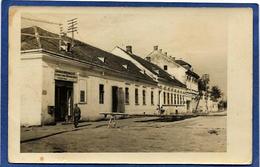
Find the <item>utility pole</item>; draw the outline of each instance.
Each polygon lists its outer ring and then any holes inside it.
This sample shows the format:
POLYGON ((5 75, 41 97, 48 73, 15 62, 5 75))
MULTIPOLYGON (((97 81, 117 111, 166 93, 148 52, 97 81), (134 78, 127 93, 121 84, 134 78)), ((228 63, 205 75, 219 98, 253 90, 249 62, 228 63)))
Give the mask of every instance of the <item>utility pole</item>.
POLYGON ((59 41, 59 50, 63 49, 62 48, 61 46, 62 44, 62 38, 66 36, 66 34, 63 30, 63 26, 61 25, 60 24, 60 29, 59 36, 60 40, 59 41))
POLYGON ((72 19, 67 21, 68 22, 68 26, 67 33, 71 33, 72 34, 71 37, 72 41, 71 42, 71 47, 75 46, 74 45, 74 32, 78 32, 77 29, 78 27, 75 26, 78 24, 77 18, 72 19))

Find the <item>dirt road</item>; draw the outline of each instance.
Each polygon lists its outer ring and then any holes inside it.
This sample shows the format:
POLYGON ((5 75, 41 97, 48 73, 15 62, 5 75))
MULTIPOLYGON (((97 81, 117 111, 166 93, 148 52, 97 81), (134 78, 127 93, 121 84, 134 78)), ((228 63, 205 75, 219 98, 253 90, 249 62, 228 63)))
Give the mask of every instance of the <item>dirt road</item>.
POLYGON ((163 122, 151 120, 155 118, 139 118, 123 119, 118 121, 118 128, 106 128, 107 121, 82 123, 80 128, 75 129, 70 125, 61 125, 50 127, 40 127, 32 129, 26 128, 22 128, 21 132, 22 134, 21 139, 25 141, 21 145, 21 152, 222 152, 226 151, 226 116, 202 116, 174 122, 163 122), (37 133, 44 133, 49 134, 34 140, 27 140, 25 139, 37 133), (56 129, 60 130, 58 134, 54 133, 56 129))

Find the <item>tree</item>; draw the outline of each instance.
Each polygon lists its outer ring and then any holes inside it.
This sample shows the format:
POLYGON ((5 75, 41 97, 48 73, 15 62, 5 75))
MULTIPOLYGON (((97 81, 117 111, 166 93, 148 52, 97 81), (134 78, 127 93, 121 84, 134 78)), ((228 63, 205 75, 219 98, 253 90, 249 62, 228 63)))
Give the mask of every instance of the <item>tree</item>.
POLYGON ((195 110, 197 112, 198 107, 200 100, 203 95, 203 92, 206 92, 207 93, 209 88, 208 83, 209 85, 209 76, 208 74, 204 74, 198 81, 198 87, 199 93, 197 97, 196 98, 197 102, 195 110))
POLYGON ((221 100, 218 104, 219 109, 223 109, 223 110, 227 109, 227 101, 225 100, 221 100))
POLYGON ((211 89, 211 95, 210 93, 211 98, 213 101, 217 101, 222 95, 221 91, 218 86, 213 86, 211 89))

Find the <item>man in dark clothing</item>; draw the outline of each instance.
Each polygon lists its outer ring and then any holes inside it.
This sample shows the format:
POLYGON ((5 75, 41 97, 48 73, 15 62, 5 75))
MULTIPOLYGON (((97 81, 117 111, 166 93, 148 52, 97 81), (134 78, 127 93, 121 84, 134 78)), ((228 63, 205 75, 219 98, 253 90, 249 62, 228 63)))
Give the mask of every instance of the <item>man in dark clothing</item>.
POLYGON ((80 108, 79 108, 77 104, 75 104, 74 109, 74 127, 77 128, 78 126, 78 121, 80 120, 81 114, 80 108))

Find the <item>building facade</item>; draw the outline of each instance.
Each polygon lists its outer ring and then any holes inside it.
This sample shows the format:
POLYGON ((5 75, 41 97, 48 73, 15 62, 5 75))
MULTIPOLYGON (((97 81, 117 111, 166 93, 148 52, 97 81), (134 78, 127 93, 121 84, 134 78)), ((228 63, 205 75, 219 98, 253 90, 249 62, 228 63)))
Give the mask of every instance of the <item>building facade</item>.
POLYGON ((158 100, 159 98, 158 105, 159 107, 163 107, 165 114, 171 114, 186 113, 186 100, 185 96, 186 86, 178 80, 172 76, 164 70, 155 64, 136 55, 132 52, 132 46, 126 46, 125 50, 119 47, 115 47, 112 51, 112 53, 118 56, 126 59, 132 62, 138 67, 146 74, 148 75, 156 81, 158 82, 158 100))
POLYGON ((198 90, 198 83, 199 75, 194 72, 192 66, 188 63, 182 60, 176 60, 175 57, 169 56, 167 52, 163 52, 158 46, 154 46, 153 51, 149 54, 145 58, 150 61, 159 66, 171 75, 177 79, 181 82, 186 85, 185 95, 185 99, 186 107, 187 112, 192 112, 195 110, 199 91, 198 90))
POLYGON ((37 37, 33 37, 35 29, 31 28, 22 29, 21 31, 31 35, 22 35, 21 56, 21 64, 22 74, 24 79, 21 84, 21 125, 27 126, 30 125, 39 125, 54 124, 58 122, 64 122, 73 120, 73 105, 77 103, 81 110, 82 120, 95 120, 104 117, 101 113, 119 112, 133 114, 141 114, 145 113, 156 114, 156 106, 158 89, 157 82, 144 73, 130 61, 119 57, 79 41, 75 41, 75 46, 70 50, 62 50, 59 46, 59 41, 56 40, 56 35, 46 31, 36 26, 39 35, 40 33, 53 38, 39 38, 40 46, 37 42, 37 37))
POLYGON ((72 41, 71 38, 60 36, 37 27, 29 27, 21 30, 21 57, 20 62, 23 80, 21 82, 21 126, 56 124, 60 122, 69 122, 73 120, 73 110, 74 104, 77 104, 81 110, 81 119, 85 121, 90 120, 97 120, 103 118, 106 113, 121 113, 142 115, 147 114, 155 115, 162 114, 177 114, 191 112, 195 109, 198 92, 198 81, 199 77, 192 69, 191 65, 181 60, 176 60, 160 50, 155 46, 153 52, 148 55, 145 59, 133 54, 131 46, 127 46, 125 50, 116 46, 111 53, 77 40, 72 41))

